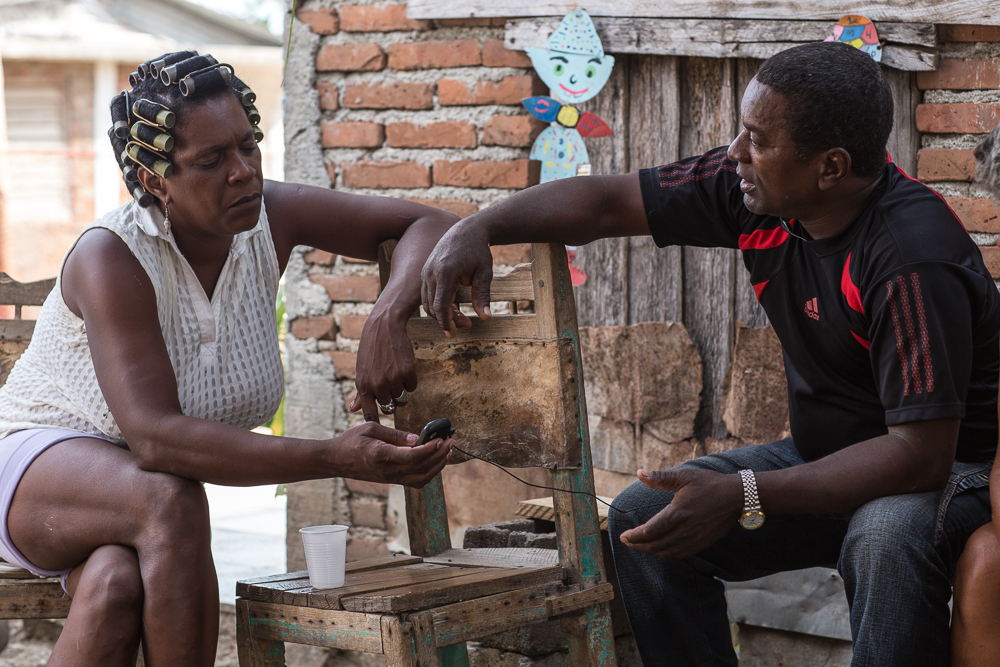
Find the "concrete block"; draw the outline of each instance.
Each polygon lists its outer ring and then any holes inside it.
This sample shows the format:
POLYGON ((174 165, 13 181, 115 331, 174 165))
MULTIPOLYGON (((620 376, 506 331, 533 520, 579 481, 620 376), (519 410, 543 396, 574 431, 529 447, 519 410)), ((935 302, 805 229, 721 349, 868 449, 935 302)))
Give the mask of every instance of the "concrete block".
POLYGON ((851 642, 753 626, 740 625, 740 667, 849 667, 853 655, 851 642))
POLYGON ((304 570, 306 566, 302 541, 298 531, 302 527, 313 525, 338 524, 350 525, 350 517, 346 489, 341 479, 324 479, 287 484, 287 565, 288 571, 304 570))
POLYGON ((788 431, 787 385, 780 343, 772 328, 766 327, 755 329, 741 325, 737 327, 731 366, 724 382, 721 415, 732 435, 751 442, 766 442, 783 438, 788 431))

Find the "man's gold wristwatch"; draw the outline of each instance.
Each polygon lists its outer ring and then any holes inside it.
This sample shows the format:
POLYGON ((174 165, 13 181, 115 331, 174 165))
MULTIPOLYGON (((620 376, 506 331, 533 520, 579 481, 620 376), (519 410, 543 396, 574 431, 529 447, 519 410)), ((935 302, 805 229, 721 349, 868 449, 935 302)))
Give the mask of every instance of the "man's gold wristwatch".
POLYGON ((744 529, 753 530, 759 528, 764 524, 765 516, 761 510, 754 473, 748 469, 744 469, 739 471, 742 481, 744 493, 744 508, 739 523, 744 529))

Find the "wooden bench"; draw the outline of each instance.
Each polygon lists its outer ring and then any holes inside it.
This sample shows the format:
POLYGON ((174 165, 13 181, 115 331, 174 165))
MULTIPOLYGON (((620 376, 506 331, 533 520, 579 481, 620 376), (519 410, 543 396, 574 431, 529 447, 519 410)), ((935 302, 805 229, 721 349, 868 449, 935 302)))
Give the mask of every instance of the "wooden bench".
MULTIPOLYGON (((614 592, 606 576, 597 510, 593 496, 594 489, 576 312, 565 250, 560 244, 534 244, 533 262, 493 281, 493 301, 534 301, 534 312, 497 315, 487 322, 473 317, 473 327, 448 340, 433 319, 416 316, 407 324, 416 359, 419 388, 396 414, 396 427, 416 433, 431 419, 448 416, 458 430, 455 441, 462 450, 504 466, 550 468, 553 487, 574 493, 557 493, 552 508, 559 549, 452 549, 440 474, 422 490, 405 489, 411 556, 392 556, 348 564, 344 587, 319 591, 309 587, 306 571, 241 582, 237 586, 237 640, 242 667, 284 666, 284 641, 385 655, 388 667, 467 667, 466 642, 529 624, 558 618, 568 635, 571 665, 616 666, 609 607, 614 592)), ((389 273, 393 243, 380 247, 380 270, 384 287, 389 273)), ((469 289, 459 289, 458 303, 469 303, 469 289)), ((453 463, 466 458, 453 450, 453 463)))
MULTIPOLYGON (((69 613, 70 599, 65 594, 57 578, 40 578, 21 567, 0 561, 0 619, 64 619, 69 613)), ((14 317, 10 319, 0 319, 0 385, 5 382, 13 365, 27 347, 34 329, 34 321, 21 318, 23 306, 40 306, 55 284, 55 278, 21 284, 0 271, 0 306, 14 306, 14 317)))

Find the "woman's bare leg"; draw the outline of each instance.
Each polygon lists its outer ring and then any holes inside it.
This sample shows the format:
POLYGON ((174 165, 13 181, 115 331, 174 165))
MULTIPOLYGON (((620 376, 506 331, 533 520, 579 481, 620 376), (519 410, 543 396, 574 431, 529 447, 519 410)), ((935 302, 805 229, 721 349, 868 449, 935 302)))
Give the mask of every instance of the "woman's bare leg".
MULTIPOLYGON (((95 439, 73 439, 51 446, 32 463, 17 488, 7 520, 11 540, 27 559, 42 569, 57 570, 78 566, 103 545, 122 545, 136 551, 143 588, 141 621, 144 656, 148 667, 188 666, 209 667, 214 663, 218 635, 219 603, 218 586, 212 556, 208 506, 203 487, 198 483, 167 474, 141 471, 131 452, 95 439)), ((102 660, 78 653, 73 664, 106 667, 102 660)), ((122 621, 132 623, 128 613, 122 611, 122 621)))
POLYGON ((980 528, 971 536, 959 561, 954 588, 954 600, 951 643, 952 667, 988 667, 1000 665, 1000 546, 991 522, 980 528))
POLYGON ((143 583, 141 577, 138 558, 134 549, 117 545, 107 545, 98 548, 85 562, 74 569, 67 580, 67 588, 72 599, 69 616, 48 662, 49 667, 73 666, 79 664, 80 656, 86 656, 107 667, 135 667, 142 629, 143 583))

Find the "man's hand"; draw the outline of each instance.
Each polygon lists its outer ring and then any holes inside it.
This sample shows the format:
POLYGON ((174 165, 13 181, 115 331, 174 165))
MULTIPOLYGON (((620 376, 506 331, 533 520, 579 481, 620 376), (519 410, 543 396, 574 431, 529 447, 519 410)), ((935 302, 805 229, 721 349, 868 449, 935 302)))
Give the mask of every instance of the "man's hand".
POLYGON ((655 489, 676 491, 673 501, 646 523, 621 534, 621 541, 632 549, 656 554, 662 557, 687 558, 714 544, 736 526, 742 512, 743 502, 742 484, 739 475, 728 475, 708 470, 683 469, 670 471, 638 471, 638 477, 646 486, 655 489))
POLYGON ((492 267, 493 261, 488 240, 482 232, 474 232, 469 226, 459 223, 441 238, 423 267, 421 297, 424 308, 430 316, 435 318, 448 336, 453 336, 457 326, 469 327, 472 323, 453 306, 456 293, 459 285, 471 286, 473 306, 479 317, 485 320, 490 319, 490 285, 493 275, 492 267))
POLYGON ((368 423, 349 429, 331 442, 337 447, 338 471, 341 476, 360 480, 403 485, 418 488, 427 484, 441 471, 448 460, 454 441, 437 439, 416 447, 417 435, 389 428, 373 422, 368 423))
POLYGON ((400 397, 403 391, 412 392, 417 389, 417 379, 412 345, 406 331, 406 321, 377 308, 367 318, 362 333, 357 358, 355 383, 357 394, 349 409, 354 412, 361 408, 366 421, 378 423, 378 412, 376 402, 386 405, 394 398, 400 397))

